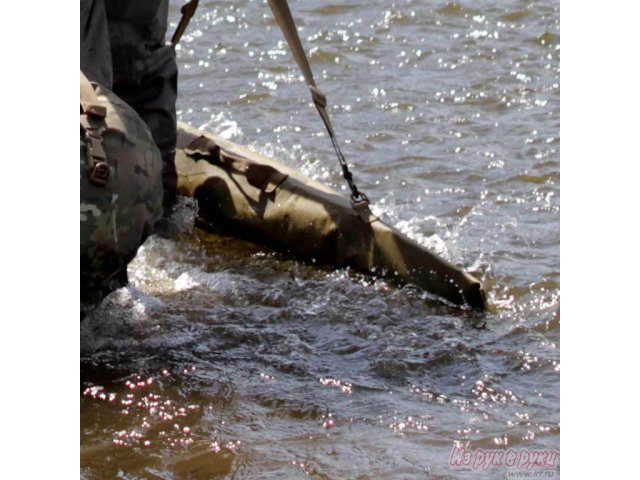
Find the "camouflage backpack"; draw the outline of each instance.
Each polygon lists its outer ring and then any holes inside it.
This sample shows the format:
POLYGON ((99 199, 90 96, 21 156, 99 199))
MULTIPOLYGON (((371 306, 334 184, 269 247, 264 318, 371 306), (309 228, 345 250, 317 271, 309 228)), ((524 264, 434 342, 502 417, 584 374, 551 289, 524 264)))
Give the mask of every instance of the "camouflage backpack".
POLYGON ((139 247, 151 232, 154 224, 162 216, 162 164, 161 155, 152 138, 148 128, 135 111, 108 89, 92 83, 81 73, 80 120, 80 245, 81 317, 90 308, 98 304, 106 294, 127 283, 126 269, 129 262, 134 258, 139 247))

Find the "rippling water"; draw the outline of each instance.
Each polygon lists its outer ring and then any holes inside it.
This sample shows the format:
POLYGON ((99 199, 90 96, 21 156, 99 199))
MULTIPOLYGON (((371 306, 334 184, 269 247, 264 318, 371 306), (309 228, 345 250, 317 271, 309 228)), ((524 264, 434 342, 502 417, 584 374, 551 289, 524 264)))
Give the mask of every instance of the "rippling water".
MULTIPOLYGON (((194 206, 186 202, 173 219, 179 233, 173 239, 151 237, 130 267, 131 287, 114 292, 81 326, 81 469, 84 478, 477 478, 477 471, 448 465, 452 447, 559 449, 560 305, 559 240, 559 108, 560 58, 559 5, 556 1, 394 2, 323 2, 316 0, 290 2, 317 79, 328 97, 334 125, 359 187, 371 197, 376 213, 424 245, 473 272, 484 282, 493 310, 482 319, 438 303, 418 289, 391 285, 346 271, 308 264, 242 241, 205 234, 193 228, 194 206)), ((265 1, 202 2, 178 50, 180 69, 179 118, 281 160, 337 188, 344 189, 331 145, 265 1)), ((173 2, 171 16, 175 24, 181 2, 173 2)))

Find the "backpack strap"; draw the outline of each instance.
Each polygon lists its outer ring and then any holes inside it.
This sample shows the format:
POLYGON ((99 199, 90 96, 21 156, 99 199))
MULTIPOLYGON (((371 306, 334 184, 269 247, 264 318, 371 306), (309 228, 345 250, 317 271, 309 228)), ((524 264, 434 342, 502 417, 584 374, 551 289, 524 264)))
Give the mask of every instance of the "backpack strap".
POLYGON ((80 72, 80 117, 81 135, 84 139, 87 147, 88 171, 89 179, 92 184, 103 187, 106 186, 110 176, 110 169, 106 161, 106 154, 103 145, 102 134, 106 127, 105 120, 107 110, 105 106, 100 104, 92 84, 82 72, 80 72))

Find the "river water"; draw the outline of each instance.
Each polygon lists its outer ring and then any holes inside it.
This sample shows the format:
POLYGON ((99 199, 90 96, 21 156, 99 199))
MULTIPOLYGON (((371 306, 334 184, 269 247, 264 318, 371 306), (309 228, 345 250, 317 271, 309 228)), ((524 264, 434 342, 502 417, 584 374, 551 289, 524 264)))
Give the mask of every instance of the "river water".
MULTIPOLYGON (((243 241, 206 234, 193 228, 194 206, 185 201, 173 218, 177 232, 172 238, 150 237, 129 269, 131 285, 114 293, 81 324, 81 477, 88 479, 312 478, 316 479, 505 478, 506 467, 483 470, 449 464, 453 449, 559 450, 560 338, 559 182, 560 62, 559 4, 555 1, 372 1, 326 2, 311 0, 290 2, 318 82, 328 99, 335 129, 359 187, 369 195, 377 214, 425 246, 472 272, 484 283, 492 309, 480 323, 465 312, 442 304, 420 290, 301 261, 243 241)), ((338 165, 305 86, 264 0, 202 2, 178 48, 180 75, 179 118, 285 162, 344 192, 338 165)), ((175 1, 170 14, 175 26, 181 2, 175 1)))

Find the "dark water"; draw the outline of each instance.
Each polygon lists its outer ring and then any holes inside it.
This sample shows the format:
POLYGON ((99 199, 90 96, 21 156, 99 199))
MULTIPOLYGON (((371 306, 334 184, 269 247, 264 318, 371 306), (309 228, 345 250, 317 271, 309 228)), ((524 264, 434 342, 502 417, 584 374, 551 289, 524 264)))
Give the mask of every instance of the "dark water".
MULTIPOLYGON (((81 327, 81 470, 83 478, 268 478, 505 478, 505 468, 478 472, 448 464, 452 447, 559 450, 560 306, 559 226, 559 146, 560 42, 558 2, 484 1, 467 2, 290 2, 320 86, 329 98, 334 125, 359 187, 367 193, 379 214, 408 235, 483 279, 492 307, 483 329, 467 313, 445 306, 414 287, 399 287, 340 270, 305 263, 245 242, 203 234, 192 227, 193 205, 185 204, 173 219, 181 233, 173 240, 151 237, 129 269, 132 286, 114 293, 81 327)), ((342 190, 343 186, 331 147, 292 59, 264 1, 202 2, 178 51, 180 66, 180 117, 289 164, 342 190)), ((174 2, 171 18, 176 19, 180 2, 174 2)))

